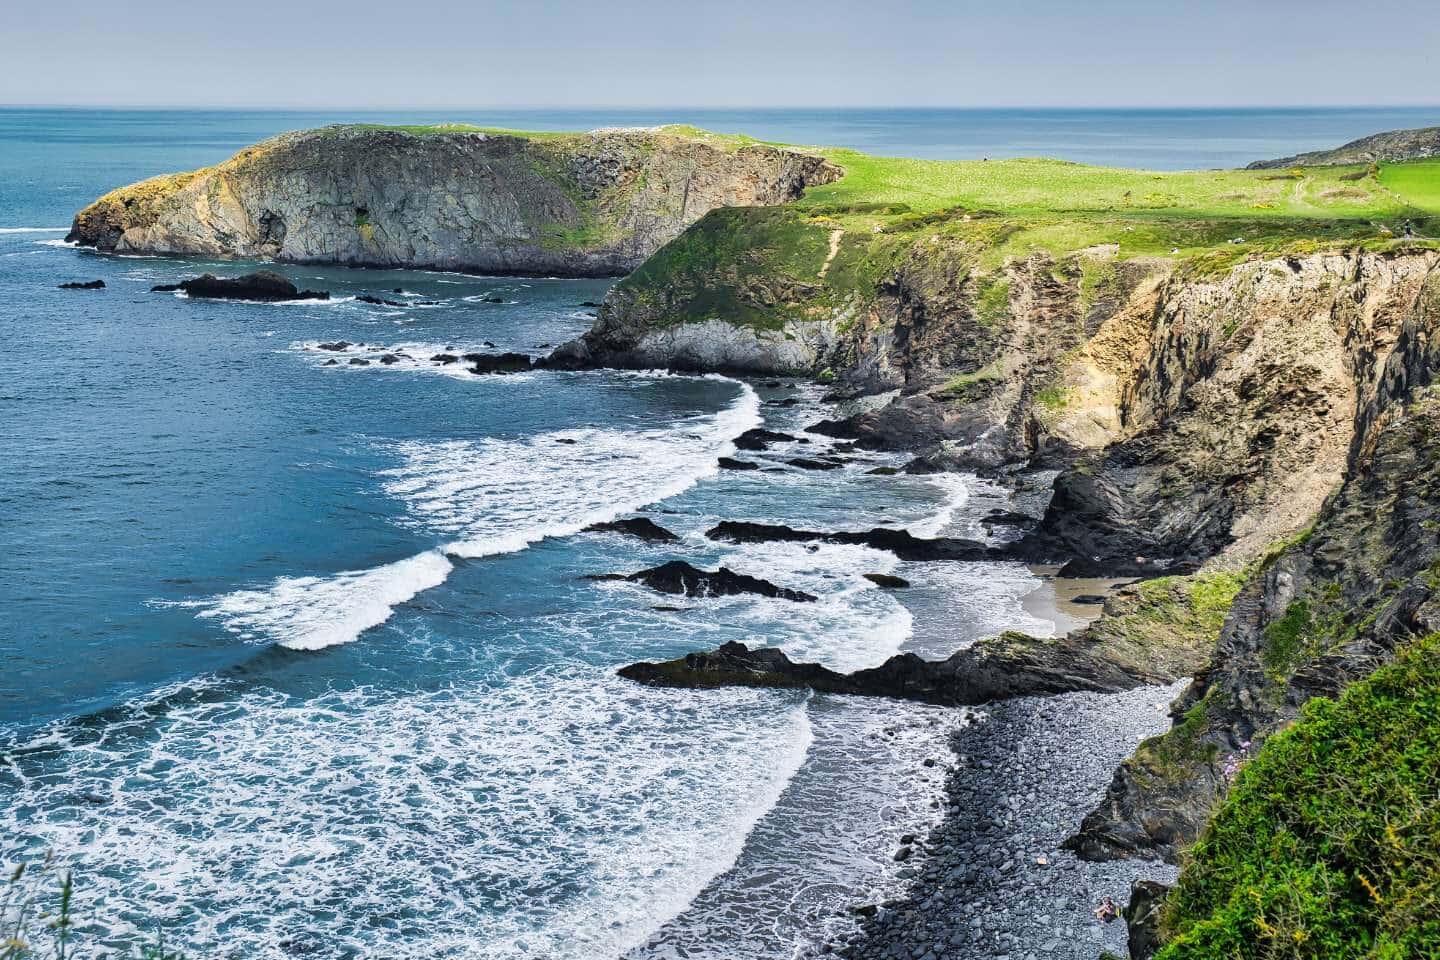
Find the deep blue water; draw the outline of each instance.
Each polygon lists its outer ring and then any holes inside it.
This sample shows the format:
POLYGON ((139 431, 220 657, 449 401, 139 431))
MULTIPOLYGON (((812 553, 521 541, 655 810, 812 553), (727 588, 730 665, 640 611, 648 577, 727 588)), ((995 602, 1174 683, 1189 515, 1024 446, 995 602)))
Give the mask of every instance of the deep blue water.
POLYGON ((461 119, 538 129, 683 120, 780 139, 938 157, 1032 153, 1169 167, 1217 165, 1334 143, 1377 129, 1434 121, 1416 112, 1102 113, 932 111, 503 113, 456 117, 140 111, 0 110, 0 594, 0 862, 52 852, 76 870, 88 935, 121 939, 158 921, 199 956, 506 956, 725 955, 721 936, 746 942, 746 956, 784 956, 826 911, 884 883, 893 836, 930 816, 922 795, 897 785, 945 732, 933 710, 756 691, 657 693, 616 680, 615 667, 741 638, 843 668, 872 665, 902 647, 935 653, 1008 626, 1045 631, 1018 603, 1037 581, 1018 565, 910 568, 861 547, 721 546, 701 536, 716 519, 754 519, 833 528, 881 521, 969 531, 999 495, 971 478, 869 477, 866 458, 838 472, 716 473, 715 461, 739 432, 760 422, 792 431, 825 414, 812 387, 706 378, 604 373, 474 377, 424 360, 438 351, 497 348, 535 352, 583 331, 606 282, 502 279, 431 273, 285 268, 298 283, 333 291, 331 304, 225 305, 148 292, 152 285, 235 265, 101 256, 64 247, 53 228, 106 189, 152 174, 214 162, 270 133, 338 119, 461 119), (699 602, 581 578, 676 559, 729 566, 819 594, 815 605, 740 598, 699 602), (659 548, 582 527, 642 509, 684 538, 659 548), (894 568, 916 582, 902 602, 859 576, 894 568), (437 304, 377 308, 351 298, 394 290, 437 304), (58 291, 62 280, 104 278, 105 291, 58 291), (349 364, 389 350, 413 357, 393 366, 349 364), (764 817, 768 847, 743 846, 747 832, 764 817), (317 345, 337 338, 360 344, 337 354, 317 345))

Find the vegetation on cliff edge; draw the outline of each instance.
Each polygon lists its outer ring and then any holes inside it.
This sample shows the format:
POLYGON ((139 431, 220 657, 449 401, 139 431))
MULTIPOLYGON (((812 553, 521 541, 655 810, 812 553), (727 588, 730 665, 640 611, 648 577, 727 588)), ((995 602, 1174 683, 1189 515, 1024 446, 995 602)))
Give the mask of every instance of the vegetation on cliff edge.
POLYGON ((1434 955, 1440 947, 1440 633, 1412 642, 1393 663, 1349 687, 1339 699, 1311 699, 1293 727, 1272 737, 1245 767, 1201 838, 1189 852, 1178 885, 1166 908, 1165 925, 1170 941, 1156 960, 1212 960, 1218 958, 1354 957, 1387 960, 1434 955))

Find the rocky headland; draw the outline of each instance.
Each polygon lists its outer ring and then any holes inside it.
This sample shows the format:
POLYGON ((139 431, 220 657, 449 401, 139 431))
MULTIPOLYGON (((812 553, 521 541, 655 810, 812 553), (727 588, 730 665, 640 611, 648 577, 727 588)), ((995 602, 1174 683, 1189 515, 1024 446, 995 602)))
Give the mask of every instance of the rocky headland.
POLYGON ((578 134, 522 134, 461 126, 397 127, 350 125, 281 135, 251 147, 215 167, 153 178, 112 192, 78 213, 67 240, 104 251, 388 267, 421 267, 479 272, 574 276, 618 276, 633 269, 692 222, 715 207, 781 203, 798 198, 807 187, 835 180, 841 171, 822 157, 684 128, 620 129, 578 134))

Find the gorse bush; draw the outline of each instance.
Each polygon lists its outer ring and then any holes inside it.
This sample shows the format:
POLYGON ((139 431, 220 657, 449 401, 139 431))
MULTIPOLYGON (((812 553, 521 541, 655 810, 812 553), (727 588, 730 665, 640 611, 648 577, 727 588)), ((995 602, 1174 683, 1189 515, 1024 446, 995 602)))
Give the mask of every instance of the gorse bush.
POLYGON ((1376 960, 1440 957, 1440 633, 1412 642, 1394 662, 1348 688, 1339 700, 1313 699, 1292 727, 1270 738, 1240 772, 1235 785, 1190 853, 1166 910, 1164 925, 1169 941, 1156 960, 1284 960, 1288 958, 1362 958, 1376 960))

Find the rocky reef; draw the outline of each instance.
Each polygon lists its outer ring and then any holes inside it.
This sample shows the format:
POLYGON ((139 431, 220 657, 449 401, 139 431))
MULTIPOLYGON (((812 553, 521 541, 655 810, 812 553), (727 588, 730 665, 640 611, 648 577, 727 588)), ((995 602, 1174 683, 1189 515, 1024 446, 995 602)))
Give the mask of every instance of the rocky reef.
POLYGON ((78 213, 67 239, 105 251, 392 267, 420 267, 498 273, 604 276, 628 273, 695 219, 718 206, 782 203, 839 176, 839 168, 817 156, 684 128, 605 130, 582 134, 520 134, 451 125, 425 128, 352 125, 285 134, 246 149, 218 166, 151 179, 113 191, 78 213))

